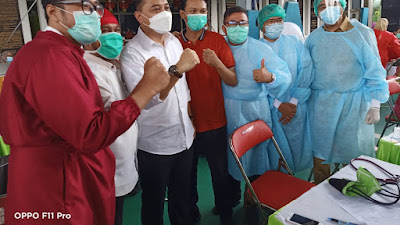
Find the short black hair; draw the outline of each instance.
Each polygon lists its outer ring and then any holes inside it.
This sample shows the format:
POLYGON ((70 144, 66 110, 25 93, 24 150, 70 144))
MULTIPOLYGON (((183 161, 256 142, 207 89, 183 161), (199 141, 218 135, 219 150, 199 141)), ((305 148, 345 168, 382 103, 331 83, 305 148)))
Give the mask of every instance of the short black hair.
POLYGON ((243 13, 247 15, 247 13, 245 9, 239 6, 236 6, 232 7, 226 10, 224 14, 224 25, 226 22, 227 17, 228 17, 233 14, 236 13, 243 13))
POLYGON ((144 3, 144 0, 134 0, 133 3, 134 9, 138 11, 141 11, 142 7, 144 3))
MULTIPOLYGON (((180 3, 181 1, 180 8, 182 10, 184 10, 185 9, 187 0, 181 0, 180 3)), ((206 0, 202 0, 207 4, 208 4, 208 1, 206 0)))
POLYGON ((55 4, 61 0, 42 0, 42 4, 44 9, 45 15, 46 20, 48 21, 49 18, 48 17, 46 10, 47 5, 51 4, 52 5, 57 5, 55 4))

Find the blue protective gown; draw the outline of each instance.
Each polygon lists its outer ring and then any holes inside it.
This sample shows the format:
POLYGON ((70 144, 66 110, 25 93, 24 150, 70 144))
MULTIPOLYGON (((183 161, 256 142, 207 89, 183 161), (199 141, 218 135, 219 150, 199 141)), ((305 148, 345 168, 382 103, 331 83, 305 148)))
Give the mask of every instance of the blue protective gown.
POLYGON ((263 38, 260 40, 270 46, 275 53, 276 54, 287 63, 291 74, 291 82, 286 92, 281 96, 276 99, 283 103, 288 102, 293 98, 298 99, 296 115, 295 115, 289 124, 284 125, 278 121, 281 118, 282 114, 277 108, 272 105, 275 99, 271 99, 271 113, 273 125, 273 133, 282 151, 290 151, 293 157, 294 167, 291 167, 293 173, 309 168, 313 167, 312 159, 313 155, 312 152, 310 135, 309 130, 309 124, 307 116, 307 105, 306 103, 311 93, 310 85, 312 81, 312 61, 309 53, 302 41, 294 36, 282 35, 274 42, 269 42, 263 38))
MULTIPOLYGON (((281 96, 286 90, 290 82, 290 73, 285 62, 275 55, 271 48, 265 44, 250 37, 242 45, 236 46, 229 45, 232 51, 235 61, 235 66, 238 82, 236 86, 232 87, 222 83, 227 121, 227 130, 228 135, 240 126, 252 121, 260 119, 263 120, 272 128, 272 123, 268 98, 269 95, 275 98, 281 96), (256 83, 253 78, 253 70, 260 68, 262 59, 265 59, 265 67, 276 76, 276 80, 272 83, 256 83)), ((276 169, 278 164, 279 156, 272 142, 267 141, 258 145, 242 156, 241 159, 242 164, 248 176, 259 175, 270 169, 276 169)), ((237 180, 243 180, 242 175, 229 149, 228 152, 228 161, 229 173, 237 180)), ((283 153, 288 159, 292 159, 290 152, 283 153)), ((293 164, 291 160, 288 161, 293 164)))
POLYGON ((315 157, 326 160, 327 163, 349 163, 351 159, 363 155, 374 156, 374 125, 366 125, 365 120, 372 99, 378 100, 382 103, 387 101, 389 95, 388 86, 385 80, 385 71, 380 62, 376 39, 372 30, 356 20, 350 20, 355 29, 345 32, 327 32, 321 27, 310 34, 305 44, 309 51, 313 62, 313 74, 314 80, 311 85, 312 89, 308 104, 313 151, 315 157))

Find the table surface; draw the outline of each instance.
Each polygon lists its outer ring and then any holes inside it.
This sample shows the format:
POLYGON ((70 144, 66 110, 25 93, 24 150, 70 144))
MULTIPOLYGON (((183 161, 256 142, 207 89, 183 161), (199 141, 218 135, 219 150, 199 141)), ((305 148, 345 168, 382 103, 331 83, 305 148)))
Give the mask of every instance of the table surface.
MULTIPOLYGON (((329 217, 339 219, 348 222, 358 223, 360 222, 348 213, 331 199, 332 197, 340 192, 330 185, 327 180, 326 180, 308 191, 301 196, 284 207, 273 216, 275 216, 274 223, 267 223, 270 224, 276 224, 280 222, 281 224, 290 224, 285 220, 288 218, 294 213, 321 222, 323 225, 338 224, 325 220, 329 217), (276 220, 280 221, 276 222, 276 220)), ((400 174, 400 166, 389 163, 367 156, 360 156, 360 158, 368 159, 378 164, 384 168, 396 174, 400 174)), ((349 165, 348 165, 330 177, 333 178, 342 178, 346 174, 354 174, 354 178, 351 180, 356 180, 356 171, 349 165)), ((367 168, 372 172, 371 168, 368 167, 369 163, 365 162, 357 161, 355 166, 363 166, 367 168)), ((391 224, 400 224, 398 220, 391 224)), ((380 172, 376 176, 380 176, 380 172)), ((358 198, 357 196, 352 198, 358 198)))

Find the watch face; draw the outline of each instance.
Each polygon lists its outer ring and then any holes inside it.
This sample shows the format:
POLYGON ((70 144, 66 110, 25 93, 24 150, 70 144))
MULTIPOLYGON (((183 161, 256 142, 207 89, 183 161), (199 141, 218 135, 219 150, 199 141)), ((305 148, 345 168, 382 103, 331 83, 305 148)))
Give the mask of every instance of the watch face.
POLYGON ((176 71, 176 67, 177 66, 173 65, 169 67, 168 73, 171 75, 175 75, 176 71))

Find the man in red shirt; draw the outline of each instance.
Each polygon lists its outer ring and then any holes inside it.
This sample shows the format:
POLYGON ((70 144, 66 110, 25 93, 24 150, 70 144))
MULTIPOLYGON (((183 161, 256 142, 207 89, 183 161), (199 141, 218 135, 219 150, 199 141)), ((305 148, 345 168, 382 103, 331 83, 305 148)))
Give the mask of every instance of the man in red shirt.
POLYGON ((200 216, 197 205, 198 198, 197 189, 197 169, 199 152, 203 152, 207 159, 211 173, 215 199, 216 209, 220 214, 222 224, 232 224, 232 202, 237 203, 240 199, 240 183, 236 182, 232 185, 231 178, 228 172, 227 161, 227 147, 226 122, 223 97, 221 85, 221 80, 228 85, 233 86, 237 84, 236 74, 234 68, 235 62, 229 46, 220 34, 203 29, 207 22, 207 5, 205 0, 182 0, 180 14, 188 27, 180 33, 180 38, 183 48, 189 48, 195 50, 200 59, 200 64, 186 74, 186 76, 191 95, 191 105, 192 118, 196 128, 195 155, 193 165, 192 186, 193 196, 194 218, 198 220, 200 216), (230 186, 234 190, 231 194, 230 186))
POLYGON ((115 157, 108 147, 120 135, 130 128, 144 107, 151 98, 167 87, 170 77, 165 68, 157 58, 150 58, 144 66, 144 75, 139 83, 126 99, 113 102, 109 110, 105 111, 97 83, 83 56, 82 45, 95 42, 100 37, 100 18, 103 14, 103 9, 96 0, 86 1, 67 0, 63 1, 42 0, 48 17, 48 26, 45 32, 39 32, 33 40, 21 48, 8 70, 0 98, 0 133, 11 148, 9 162, 7 204, 5 210, 6 225, 59 225, 107 225, 114 224, 115 205, 115 190, 114 185, 115 157), (27 212, 33 213, 31 217, 22 217, 27 212))

